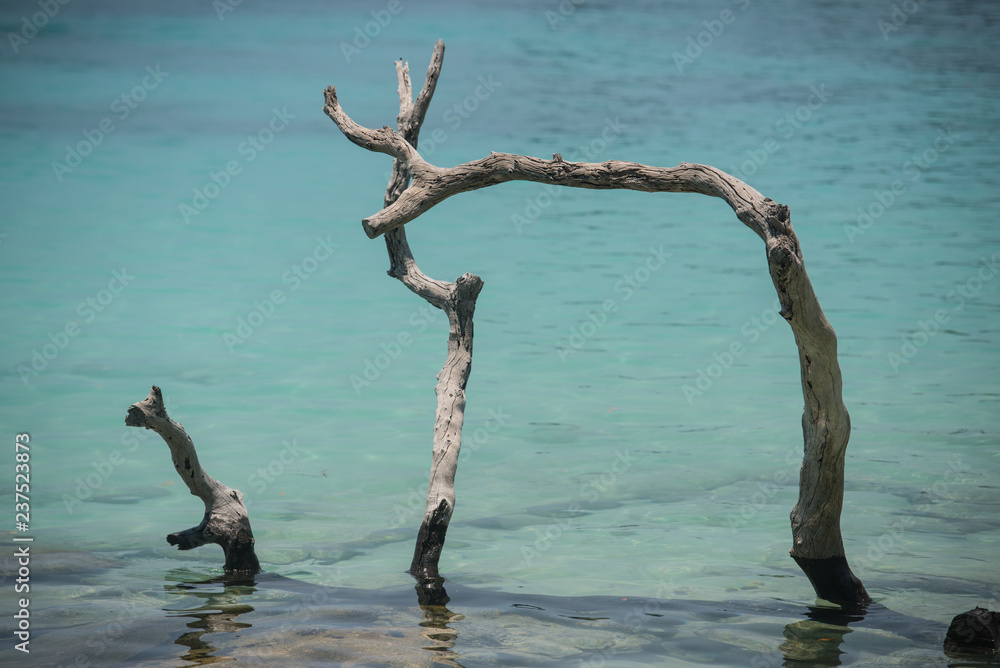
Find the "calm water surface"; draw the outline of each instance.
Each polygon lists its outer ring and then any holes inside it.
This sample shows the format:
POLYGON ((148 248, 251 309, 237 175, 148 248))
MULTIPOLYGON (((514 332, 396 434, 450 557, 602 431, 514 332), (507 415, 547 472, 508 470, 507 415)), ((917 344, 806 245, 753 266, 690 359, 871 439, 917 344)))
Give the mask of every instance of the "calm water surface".
POLYGON ((327 3, 75 2, 31 31, 36 2, 8 2, 0 11, 0 127, 1 433, 8 444, 4 488, 13 499, 13 436, 31 434, 31 654, 16 652, 10 631, 16 604, 13 516, 2 556, 0 659, 5 665, 179 666, 234 660, 250 665, 957 666, 939 648, 951 616, 979 605, 1000 610, 1000 399, 1000 303, 997 154, 998 4, 926 2, 895 15, 892 3, 839 2, 327 3), (791 558, 788 512, 796 500, 802 402, 794 340, 777 313, 762 246, 723 203, 704 197, 547 189, 539 184, 508 184, 449 199, 410 226, 409 240, 424 272, 446 281, 470 271, 484 278, 454 519, 441 565, 450 602, 421 609, 406 569, 423 506, 435 402, 432 386, 445 354, 447 322, 389 277, 383 243, 365 238, 359 220, 380 208, 390 162, 349 144, 321 111, 323 87, 334 83, 347 113, 370 127, 396 122, 395 58, 406 58, 419 81, 438 38, 447 42, 444 71, 422 132, 421 154, 445 167, 498 151, 596 161, 622 159, 667 166, 684 161, 716 165, 790 207, 812 281, 838 336, 846 402, 852 416, 843 525, 849 560, 879 605, 864 619, 847 619, 823 608, 791 558), (264 573, 251 582, 222 583, 217 547, 177 553, 163 537, 197 523, 202 508, 178 480, 161 439, 123 426, 125 411, 155 383, 196 443, 207 471, 246 494, 264 573))

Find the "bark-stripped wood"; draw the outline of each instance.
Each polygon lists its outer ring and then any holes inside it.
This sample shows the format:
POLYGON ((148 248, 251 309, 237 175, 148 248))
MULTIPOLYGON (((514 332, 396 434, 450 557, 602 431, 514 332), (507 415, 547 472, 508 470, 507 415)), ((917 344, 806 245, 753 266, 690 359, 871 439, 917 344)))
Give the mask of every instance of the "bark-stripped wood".
MULTIPOLYGON (((448 353, 436 387, 437 404, 433 439, 432 462, 425 511, 416 542, 409 573, 433 590, 440 585, 438 564, 455 503, 454 483, 461 443, 465 404, 465 390, 471 370, 473 339, 473 318, 477 297, 484 284, 479 277, 468 273, 450 283, 430 278, 418 268, 407 241, 405 229, 400 227, 384 235, 390 260, 389 274, 432 305, 445 311, 449 321, 448 353)), ((414 102, 408 64, 402 61, 396 62, 400 110, 396 121, 401 135, 411 147, 417 145, 419 132, 436 85, 444 56, 444 42, 438 41, 435 46, 423 88, 414 102)), ((406 162, 396 159, 384 200, 385 206, 391 206, 406 190, 411 178, 406 162)))
POLYGON ((232 573, 256 573, 260 571, 260 564, 254 550, 254 539, 242 493, 225 485, 208 475, 201 466, 193 442, 181 425, 167 415, 160 388, 154 385, 147 398, 130 406, 125 421, 126 426, 149 428, 160 435, 169 447, 174 467, 192 494, 203 500, 206 512, 201 523, 195 527, 168 535, 166 541, 182 550, 189 550, 207 543, 216 543, 223 547, 225 558, 225 571, 232 573))
POLYGON ((370 238, 403 230, 403 226, 451 195, 509 181, 519 180, 592 189, 628 189, 649 192, 694 192, 722 199, 735 211, 737 218, 764 240, 769 271, 782 306, 781 314, 791 325, 799 353, 804 407, 803 417, 804 449, 799 499, 791 514, 793 541, 791 555, 809 578, 820 597, 852 608, 870 604, 869 595, 847 565, 839 524, 843 500, 844 459, 851 423, 843 401, 835 332, 824 315, 805 270, 800 245, 791 225, 788 207, 774 202, 738 179, 711 166, 685 163, 669 169, 630 162, 570 163, 556 153, 551 160, 501 153, 449 168, 437 167, 423 160, 406 136, 387 127, 375 130, 359 126, 340 107, 334 86, 325 90, 325 111, 350 141, 366 149, 395 157, 396 164, 406 163, 413 182, 379 212, 363 220, 363 228, 370 238))

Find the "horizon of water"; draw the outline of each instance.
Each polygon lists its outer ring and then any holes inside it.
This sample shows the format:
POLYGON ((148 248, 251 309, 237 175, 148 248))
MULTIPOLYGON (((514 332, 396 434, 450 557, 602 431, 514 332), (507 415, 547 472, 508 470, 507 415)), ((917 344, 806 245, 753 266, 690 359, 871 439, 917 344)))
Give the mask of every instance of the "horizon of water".
MULTIPOLYGON (((4 664, 189 665, 229 658, 257 662, 512 665, 949 665, 939 645, 951 616, 980 605, 1000 610, 998 379, 1000 356, 996 152, 998 59, 991 47, 1000 13, 993 3, 634 3, 273 3, 68 2, 28 38, 39 3, 12 2, 0 9, 0 134, 5 216, 0 228, 4 312, 0 428, 11 449, 7 488, 13 498, 13 436, 31 434, 32 655, 0 645, 4 664), (365 237, 359 221, 380 208, 391 162, 347 142, 322 111, 324 87, 334 84, 346 113, 370 128, 395 123, 395 58, 406 59, 418 87, 437 38, 447 43, 442 75, 421 134, 420 153, 433 164, 451 166, 498 151, 575 160, 714 164, 789 207, 811 280, 837 336, 851 423, 842 524, 848 560, 882 610, 859 622, 827 618, 788 553, 802 442, 802 399, 794 338, 779 316, 761 242, 720 201, 700 196, 564 189, 515 182, 450 198, 407 226, 413 253, 427 275, 447 281, 468 271, 483 277, 454 516, 440 564, 451 599, 446 612, 420 610, 406 572, 424 506, 435 403, 433 386, 446 352, 447 320, 388 276, 383 243, 365 237), (209 474, 244 492, 265 574, 254 585, 217 583, 223 556, 214 545, 178 553, 162 537, 197 523, 202 507, 179 482, 159 437, 124 426, 125 410, 161 386, 169 413, 187 429, 209 474)), ((13 541, 0 556, 4 638, 15 607, 13 541)))

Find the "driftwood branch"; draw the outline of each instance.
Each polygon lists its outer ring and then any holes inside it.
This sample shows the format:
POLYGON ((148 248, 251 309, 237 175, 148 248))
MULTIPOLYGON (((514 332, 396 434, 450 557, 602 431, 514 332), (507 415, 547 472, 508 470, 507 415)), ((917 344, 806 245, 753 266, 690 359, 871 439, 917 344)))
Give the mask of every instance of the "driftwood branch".
POLYGON ((203 500, 206 514, 199 525, 167 536, 167 541, 181 550, 193 549, 207 543, 215 543, 222 546, 225 556, 225 567, 226 572, 255 573, 261 569, 254 548, 254 541, 242 493, 225 485, 208 475, 200 464, 193 442, 181 425, 167 415, 160 388, 154 385, 147 398, 130 406, 125 421, 126 426, 139 427, 153 430, 161 436, 169 447, 174 467, 192 494, 203 500))
MULTIPOLYGON (((454 483, 461 443, 465 404, 465 390, 471 370, 474 310, 483 282, 478 276, 467 273, 452 283, 432 279, 419 270, 407 241, 405 229, 400 226, 384 235, 390 262, 389 275, 401 281, 407 288, 447 314, 449 322, 448 354, 436 387, 437 403, 433 442, 432 462, 425 513, 419 531, 409 572, 427 587, 435 591, 440 584, 438 564, 455 503, 454 483)), ((414 102, 408 64, 402 61, 396 62, 400 109, 397 119, 399 134, 408 147, 416 147, 420 129, 440 74, 444 52, 444 42, 438 41, 435 46, 423 87, 414 102)), ((388 208, 406 191, 411 179, 408 161, 396 159, 383 204, 388 208)))
POLYGON ((364 148, 394 157, 397 165, 404 162, 414 182, 394 199, 387 198, 383 209, 362 222, 368 237, 401 232, 404 225, 452 195, 515 180, 594 189, 628 189, 649 192, 692 192, 720 198, 732 208, 739 219, 765 242, 768 267, 782 307, 781 314, 792 328, 799 353, 804 409, 803 416, 804 450, 799 499, 791 514, 793 541, 791 555, 808 576, 819 597, 850 607, 860 607, 870 603, 869 595, 847 565, 840 528, 840 516, 843 502, 844 456, 850 433, 850 418, 842 400, 841 374, 837 358, 837 338, 822 310, 805 269, 799 242, 792 228, 788 207, 765 197, 744 182, 711 166, 683 163, 670 169, 630 162, 570 163, 556 153, 551 160, 500 153, 450 168, 440 168, 421 159, 413 137, 386 127, 374 131, 356 124, 341 107, 334 87, 326 88, 324 110, 350 141, 364 148))
POLYGON ((765 201, 775 207, 780 207, 743 182, 711 166, 685 163, 672 168, 655 167, 632 162, 577 163, 565 162, 558 153, 550 160, 521 155, 493 152, 490 156, 446 169, 432 165, 421 158, 415 147, 402 135, 387 127, 375 130, 359 126, 340 108, 335 87, 326 88, 324 110, 350 141, 371 151, 384 153, 407 163, 413 178, 413 184, 392 203, 361 222, 368 236, 374 238, 411 221, 452 195, 510 181, 528 181, 591 189, 626 189, 647 192, 691 192, 722 198, 733 208, 740 219, 766 241, 767 227, 760 218, 771 212, 759 206, 765 201))

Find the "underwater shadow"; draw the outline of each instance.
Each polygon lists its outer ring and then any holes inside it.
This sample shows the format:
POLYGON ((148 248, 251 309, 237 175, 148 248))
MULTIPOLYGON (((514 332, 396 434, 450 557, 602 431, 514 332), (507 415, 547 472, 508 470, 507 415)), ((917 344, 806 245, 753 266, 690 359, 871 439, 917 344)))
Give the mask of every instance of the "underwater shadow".
POLYGON ((182 569, 169 572, 164 587, 173 600, 162 608, 170 620, 184 620, 184 626, 170 629, 173 645, 185 648, 175 656, 193 666, 232 660, 250 665, 326 666, 344 662, 371 665, 442 665, 460 668, 488 657, 499 665, 554 666, 572 664, 611 665, 625 661, 654 665, 668 658, 719 665, 752 665, 756 668, 862 665, 880 637, 895 638, 883 650, 899 659, 919 657, 946 665, 947 657, 938 654, 945 629, 943 624, 898 613, 877 604, 851 611, 834 607, 808 606, 778 599, 709 601, 675 598, 666 589, 654 597, 559 596, 471 587, 442 578, 418 580, 413 588, 369 589, 320 585, 271 573, 259 573, 251 578, 205 577, 205 573, 182 569))
POLYGON ((388 658, 413 661, 422 654, 434 664, 463 668, 453 650, 459 632, 450 625, 464 617, 447 608, 449 599, 443 579, 416 584, 419 614, 415 619, 412 595, 403 590, 371 591, 345 587, 319 585, 264 571, 251 576, 227 574, 211 577, 184 568, 167 572, 163 590, 176 599, 163 610, 169 620, 187 620, 183 631, 172 642, 184 648, 176 657, 194 666, 233 661, 269 666, 298 658, 306 665, 319 665, 364 659, 364 646, 373 640, 388 641, 388 645, 373 651, 369 659, 388 658), (378 608, 405 611, 410 627, 387 630, 379 624, 378 608), (250 619, 240 617, 256 611, 250 619))
POLYGON ((939 644, 941 636, 941 625, 924 619, 913 617, 893 611, 877 603, 873 603, 864 608, 848 609, 831 607, 809 606, 803 614, 806 619, 785 625, 783 634, 785 639, 779 648, 783 656, 782 668, 804 668, 808 666, 843 666, 842 657, 845 653, 842 646, 847 635, 853 632, 852 627, 887 631, 923 646, 939 644))

